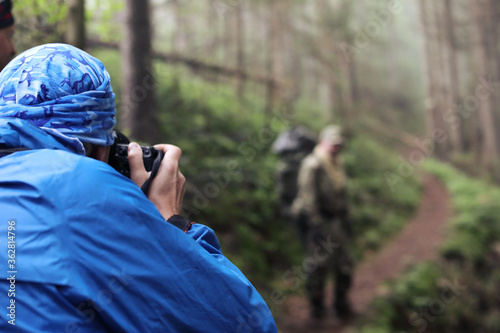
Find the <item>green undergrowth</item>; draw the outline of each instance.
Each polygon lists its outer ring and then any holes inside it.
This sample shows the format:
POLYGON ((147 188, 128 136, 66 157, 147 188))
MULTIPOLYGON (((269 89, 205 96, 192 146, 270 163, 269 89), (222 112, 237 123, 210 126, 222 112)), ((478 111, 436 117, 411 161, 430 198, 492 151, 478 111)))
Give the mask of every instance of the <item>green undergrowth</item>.
POLYGON ((426 262, 415 265, 398 278, 387 283, 385 295, 378 298, 373 302, 373 312, 359 324, 359 331, 364 333, 387 332, 487 332, 500 332, 500 302, 498 296, 500 292, 500 274, 497 269, 500 262, 500 207, 498 203, 500 199, 500 189, 484 182, 470 178, 446 164, 434 161, 429 161, 424 164, 425 169, 444 182, 451 196, 454 214, 450 222, 446 239, 440 250, 440 259, 436 262, 426 262))
POLYGON ((347 145, 345 160, 345 166, 349 179, 349 190, 351 202, 350 210, 352 215, 355 232, 355 240, 352 247, 355 257, 359 262, 363 257, 364 253, 376 251, 401 230, 413 213, 419 202, 421 189, 419 177, 415 172, 405 177, 397 187, 391 185, 385 176, 388 172, 397 174, 400 163, 400 156, 395 152, 383 146, 363 135, 355 136, 347 145))

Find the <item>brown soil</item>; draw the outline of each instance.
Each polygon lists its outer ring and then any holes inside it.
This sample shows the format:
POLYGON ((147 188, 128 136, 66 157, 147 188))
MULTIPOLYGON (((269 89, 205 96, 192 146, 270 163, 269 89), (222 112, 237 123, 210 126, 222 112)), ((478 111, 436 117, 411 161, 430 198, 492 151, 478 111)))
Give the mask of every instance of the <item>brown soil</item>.
MULTIPOLYGON (((361 263, 356 270, 354 282, 350 296, 354 309, 358 316, 368 311, 372 300, 376 296, 382 294, 389 288, 382 283, 386 280, 397 276, 410 265, 420 261, 431 260, 437 257, 437 247, 443 242, 446 223, 451 215, 451 209, 450 200, 445 188, 434 176, 424 175, 424 186, 422 200, 416 215, 401 232, 382 250, 361 263)), ((354 330, 345 322, 341 322, 335 318, 333 313, 328 313, 328 318, 320 322, 310 318, 308 302, 305 297, 291 296, 283 304, 282 315, 277 323, 280 333, 298 333, 349 332, 354 330)), ((327 304, 332 304, 332 288, 330 285, 327 292, 327 304)))

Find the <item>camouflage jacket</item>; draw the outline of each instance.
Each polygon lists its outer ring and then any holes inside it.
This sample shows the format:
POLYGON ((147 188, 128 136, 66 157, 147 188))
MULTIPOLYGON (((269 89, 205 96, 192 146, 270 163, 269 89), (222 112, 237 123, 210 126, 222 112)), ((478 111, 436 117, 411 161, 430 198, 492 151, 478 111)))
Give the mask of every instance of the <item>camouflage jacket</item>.
MULTIPOLYGON (((298 181, 298 194, 293 204, 292 211, 295 215, 301 215, 307 218, 308 224, 313 225, 319 225, 337 220, 341 221, 343 225, 349 224, 348 207, 348 200, 346 188, 346 181, 344 172, 340 162, 327 158, 317 148, 315 151, 306 157, 303 162, 300 169, 298 181)), ((346 225, 347 229, 350 229, 350 225, 346 225)), ((345 231, 350 234, 350 230, 345 231)))

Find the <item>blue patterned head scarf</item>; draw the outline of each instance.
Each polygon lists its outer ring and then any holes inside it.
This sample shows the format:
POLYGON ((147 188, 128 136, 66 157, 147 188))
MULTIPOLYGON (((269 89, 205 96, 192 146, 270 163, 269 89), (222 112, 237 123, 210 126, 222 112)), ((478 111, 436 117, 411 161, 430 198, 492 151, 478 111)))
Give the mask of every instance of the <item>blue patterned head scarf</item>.
POLYGON ((66 147, 79 154, 85 154, 82 142, 86 142, 107 147, 113 143, 112 131, 116 122, 115 117, 115 97, 110 84, 110 77, 104 66, 99 60, 72 46, 64 44, 45 44, 31 49, 21 54, 11 61, 0 74, 0 118, 19 118, 39 128, 54 137, 66 147))

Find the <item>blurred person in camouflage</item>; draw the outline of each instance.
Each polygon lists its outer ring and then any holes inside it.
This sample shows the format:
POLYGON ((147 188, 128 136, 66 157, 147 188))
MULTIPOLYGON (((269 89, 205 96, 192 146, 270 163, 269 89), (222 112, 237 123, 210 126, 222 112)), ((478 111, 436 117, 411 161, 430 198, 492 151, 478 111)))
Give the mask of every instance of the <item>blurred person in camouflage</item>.
POLYGON ((11 12, 12 8, 11 0, 0 0, 0 71, 12 60, 16 52, 13 40, 14 33, 15 29, 13 16, 11 12))
POLYGON ((292 213, 305 222, 306 230, 304 234, 307 256, 315 260, 316 266, 308 272, 306 288, 310 299, 312 315, 321 320, 326 314, 324 303, 324 289, 328 271, 333 270, 335 279, 334 298, 334 309, 338 318, 347 319, 353 314, 348 298, 348 291, 351 285, 353 272, 353 263, 347 245, 352 238, 352 226, 349 219, 348 202, 346 187, 346 177, 344 173, 341 159, 339 155, 343 147, 344 140, 340 126, 330 125, 323 130, 319 137, 319 142, 312 153, 305 158, 301 165, 298 180, 298 192, 292 207, 292 213))

